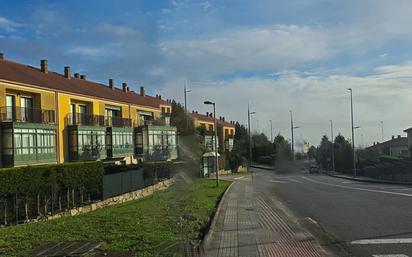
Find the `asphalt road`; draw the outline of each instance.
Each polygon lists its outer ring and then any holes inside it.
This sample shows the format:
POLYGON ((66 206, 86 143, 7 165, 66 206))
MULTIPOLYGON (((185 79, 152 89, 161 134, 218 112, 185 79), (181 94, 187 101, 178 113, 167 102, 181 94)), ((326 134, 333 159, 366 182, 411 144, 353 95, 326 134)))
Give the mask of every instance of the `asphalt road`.
POLYGON ((387 185, 359 182, 336 178, 325 175, 308 174, 302 165, 283 165, 276 167, 274 171, 264 170, 256 170, 254 177, 254 182, 262 192, 280 201, 297 221, 307 227, 321 242, 325 248, 329 248, 338 256, 369 256, 412 257, 412 186, 387 185))

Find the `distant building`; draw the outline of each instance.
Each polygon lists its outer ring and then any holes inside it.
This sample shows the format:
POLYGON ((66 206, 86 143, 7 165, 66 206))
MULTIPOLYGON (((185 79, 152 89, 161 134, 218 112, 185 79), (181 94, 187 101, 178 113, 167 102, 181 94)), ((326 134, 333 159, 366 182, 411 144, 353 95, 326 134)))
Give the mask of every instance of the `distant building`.
MULTIPOLYGON (((369 151, 373 151, 375 153, 380 156, 384 155, 398 157, 408 157, 410 156, 408 144, 408 137, 401 137, 399 134, 397 137, 393 136, 392 135, 392 139, 381 143, 378 142, 373 144, 372 146, 366 148, 365 150, 369 151)), ((411 137, 412 135, 412 127, 411 129, 411 137)))

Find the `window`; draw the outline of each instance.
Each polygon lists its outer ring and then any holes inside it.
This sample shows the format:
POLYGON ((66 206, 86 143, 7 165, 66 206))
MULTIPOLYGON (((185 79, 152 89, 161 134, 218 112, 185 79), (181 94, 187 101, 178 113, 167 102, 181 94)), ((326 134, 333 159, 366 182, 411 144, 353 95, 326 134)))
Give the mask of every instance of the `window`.
POLYGON ((56 154, 56 131, 48 129, 19 129, 15 128, 14 131, 14 149, 15 155, 23 155, 56 154))
POLYGON ((211 131, 212 133, 213 129, 213 125, 209 124, 209 131, 211 131))
POLYGON ((20 107, 21 117, 21 121, 25 122, 29 122, 33 121, 33 99, 30 97, 21 97, 20 100, 20 107))
POLYGON ((87 110, 87 106, 85 105, 78 105, 78 124, 86 124, 86 118, 87 110))
POLYGON ((14 120, 15 118, 15 96, 13 95, 7 95, 6 98, 6 120, 14 120))

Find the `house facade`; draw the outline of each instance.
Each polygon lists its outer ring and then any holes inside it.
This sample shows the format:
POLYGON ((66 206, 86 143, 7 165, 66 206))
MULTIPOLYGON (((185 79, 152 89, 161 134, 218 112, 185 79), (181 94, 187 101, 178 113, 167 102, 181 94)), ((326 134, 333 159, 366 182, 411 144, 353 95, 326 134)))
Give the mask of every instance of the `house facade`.
POLYGON ((396 136, 398 137, 392 136, 391 140, 386 141, 381 143, 375 143, 371 146, 366 148, 365 150, 370 151, 374 153, 378 156, 384 156, 382 155, 397 157, 409 157, 410 155, 408 145, 408 138, 406 137, 401 137, 400 135, 396 136))
MULTIPOLYGON (((235 131, 235 123, 226 121, 224 117, 220 117, 216 119, 217 129, 217 137, 219 157, 219 167, 222 169, 228 167, 228 155, 233 148, 234 139, 235 131)), ((205 148, 205 152, 213 152, 215 148, 214 137, 215 139, 215 132, 214 118, 212 113, 200 114, 194 111, 188 114, 191 119, 193 123, 195 128, 203 127, 204 134, 202 143, 205 148)))
POLYGON ((140 86, 140 92, 133 92, 126 83, 122 83, 121 88, 117 88, 113 79, 109 79, 107 85, 87 80, 85 76, 76 73, 72 76, 70 67, 65 67, 62 74, 48 70, 48 60, 41 60, 39 68, 21 64, 4 59, 4 55, 0 55, 0 109, 1 135, 0 145, 2 154, 0 161, 1 167, 6 167, 88 160, 102 160, 108 162, 114 162, 135 163, 139 161, 155 160, 157 155, 153 149, 162 149, 163 153, 161 159, 173 159, 177 157, 176 142, 176 128, 169 125, 171 109, 171 101, 162 100, 160 96, 153 97, 145 94, 145 88, 140 86))

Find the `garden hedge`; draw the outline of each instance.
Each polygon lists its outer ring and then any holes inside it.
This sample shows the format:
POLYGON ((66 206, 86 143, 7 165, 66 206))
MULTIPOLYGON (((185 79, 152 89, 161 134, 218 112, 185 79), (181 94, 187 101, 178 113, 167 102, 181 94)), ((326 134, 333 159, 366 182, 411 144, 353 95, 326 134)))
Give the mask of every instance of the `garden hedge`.
POLYGON ((77 162, 75 163, 68 163, 51 165, 33 166, 0 169, 0 196, 4 196, 12 194, 17 194, 28 197, 43 192, 47 192, 54 188, 57 190, 59 188, 68 188, 78 190, 86 190, 89 192, 99 192, 101 189, 102 178, 104 173, 103 164, 100 162, 77 162))

